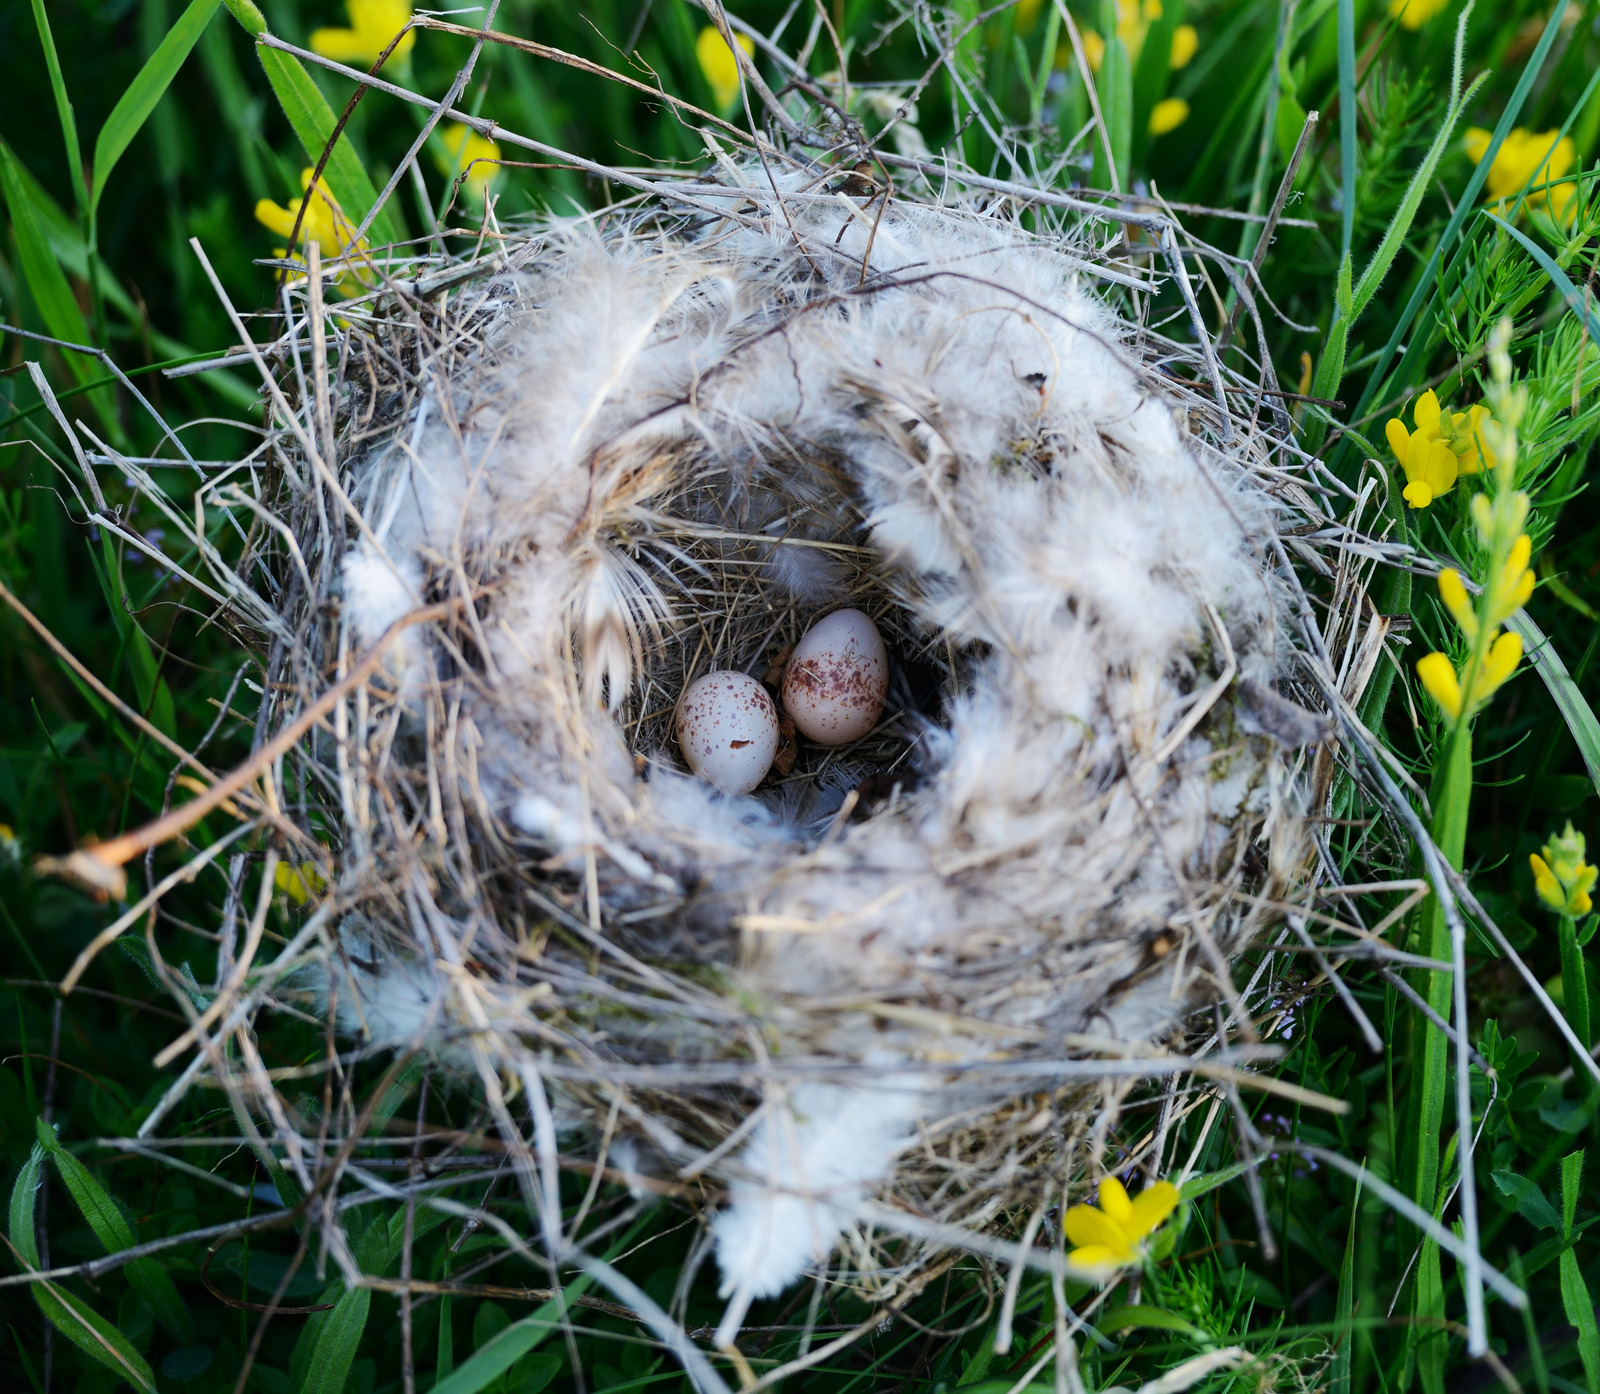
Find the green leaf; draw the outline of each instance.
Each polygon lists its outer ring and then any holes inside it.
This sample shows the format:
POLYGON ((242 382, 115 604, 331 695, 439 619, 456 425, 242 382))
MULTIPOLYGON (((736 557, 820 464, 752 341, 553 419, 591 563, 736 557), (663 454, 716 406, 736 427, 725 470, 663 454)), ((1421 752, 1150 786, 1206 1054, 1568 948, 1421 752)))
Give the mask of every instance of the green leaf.
POLYGON ((41 44, 62 130, 75 199, 81 211, 83 206, 85 191, 81 153, 74 111, 66 90, 52 33, 43 0, 32 0, 33 13, 41 44))
POLYGON ((1491 1173, 1492 1180, 1501 1193, 1512 1199, 1521 1215, 1537 1228, 1561 1230, 1562 1218, 1539 1187, 1528 1177, 1505 1170, 1496 1170, 1491 1173))
POLYGON ((564 1300, 553 1299, 543 1304, 530 1315, 509 1325, 452 1373, 442 1374, 432 1394, 474 1394, 545 1340, 550 1334, 561 1329, 563 1312, 570 1309, 571 1301, 590 1285, 589 1277, 584 1273, 565 1288, 564 1300))
POLYGON ((1551 643, 1524 609, 1509 617, 1507 626, 1522 638, 1525 654, 1543 680, 1575 741, 1596 791, 1600 793, 1600 722, 1551 643))
POLYGON ((326 1318, 317 1335, 299 1394, 342 1394, 368 1319, 372 1293, 369 1288, 352 1288, 342 1295, 331 1312, 324 1314, 326 1318))
POLYGON ((151 1368, 116 1327, 95 1312, 83 1302, 53 1284, 36 1283, 33 1288, 35 1300, 53 1326, 88 1356, 137 1386, 154 1394, 156 1387, 151 1368))
POLYGON ((177 1338, 186 1343, 193 1339, 193 1323, 188 1309, 166 1269, 152 1258, 144 1257, 126 1263, 124 1270, 130 1285, 158 1320, 177 1338))
MULTIPOLYGON (((527 1324, 533 1319, 529 1318, 510 1325, 468 1359, 453 1373, 434 1386, 433 1394, 476 1394, 526 1356, 531 1347, 543 1338, 556 1323, 545 1323, 538 1329, 527 1324)), ((548 1384, 565 1365, 564 1358, 555 1355, 530 1355, 524 1363, 533 1382, 526 1375, 518 1387, 530 1394, 548 1384)))
MULTIPOLYGON (((0 140, 0 189, 4 194, 16 240, 20 273, 49 333, 57 339, 86 346, 91 340, 89 330, 63 269, 53 254, 38 212, 27 193, 18 160, 8 146, 0 140)), ((98 372, 98 360, 70 352, 64 356, 78 380, 87 381, 98 372)), ((97 409, 104 419, 109 408, 109 396, 103 389, 94 394, 97 409)))
MULTIPOLYGON (((1578 1331, 1577 1345, 1584 1369, 1589 1394, 1600 1394, 1600 1333, 1589 1291, 1582 1275, 1575 1250, 1569 1247, 1560 1256, 1559 1269, 1562 1303, 1568 1320, 1578 1331)), ((1563 1211, 1562 1218, 1563 1238, 1570 1238, 1577 1203, 1585 1153, 1580 1149, 1563 1159, 1561 1171, 1563 1211)))
POLYGON ((89 210, 92 219, 111 173, 167 89, 218 6, 221 0, 191 0, 189 7, 170 30, 114 106, 95 142, 89 210))
POLYGON ((1181 1333, 1197 1340, 1204 1335, 1196 1326, 1178 1314, 1159 1307, 1144 1305, 1124 1305, 1107 1310, 1094 1324, 1103 1333, 1109 1335, 1120 1331, 1145 1328, 1166 1330, 1181 1333))
MULTIPOLYGON (((313 166, 321 158, 337 123, 332 110, 300 62, 292 56, 272 48, 258 47, 258 56, 272 88, 313 166)), ((347 136, 341 133, 325 168, 324 177, 331 192, 352 221, 358 225, 377 201, 377 194, 347 136)), ((372 233, 380 243, 397 240, 386 211, 381 211, 372 224, 372 233)))
POLYGON ((1192 1177, 1179 1188, 1182 1200, 1191 1201, 1241 1176, 1252 1166, 1259 1163, 1247 1161, 1230 1165, 1215 1172, 1200 1174, 1192 1177))
MULTIPOLYGON (((41 1145, 50 1154, 71 1197, 108 1254, 133 1247, 137 1240, 124 1214, 108 1193, 77 1158, 60 1146, 52 1129, 40 1119, 35 1122, 41 1145)), ((139 1258, 125 1264, 124 1273, 133 1288, 163 1325, 183 1340, 189 1340, 193 1330, 190 1315, 169 1275, 159 1263, 149 1258, 139 1258)))
MULTIPOLYGON (((131 1228, 121 1210, 78 1159, 55 1143, 45 1143, 69 1193, 92 1230, 107 1252, 116 1252, 133 1246, 135 1241, 131 1228)), ((39 1129, 42 1134, 51 1130, 40 1119, 39 1129)))
POLYGON ((45 1154, 44 1147, 35 1144, 13 1187, 10 1199, 8 1233, 10 1241, 28 1267, 37 1269, 39 1261, 35 1229, 35 1205, 45 1154))

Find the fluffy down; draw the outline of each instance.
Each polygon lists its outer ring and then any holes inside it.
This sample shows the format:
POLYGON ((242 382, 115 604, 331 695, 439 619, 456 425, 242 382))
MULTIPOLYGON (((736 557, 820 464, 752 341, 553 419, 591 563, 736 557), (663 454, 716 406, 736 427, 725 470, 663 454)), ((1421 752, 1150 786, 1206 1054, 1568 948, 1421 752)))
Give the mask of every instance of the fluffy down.
MULTIPOLYGON (((874 1084, 795 1085, 778 1101, 724 1169, 733 1197, 714 1227, 726 1292, 776 1293, 828 1248, 919 1125, 949 1107, 1002 1102, 1013 1083, 982 1084, 979 1063, 1063 1050, 1070 1032, 1149 1040, 1188 1012, 1204 955, 1187 940, 1198 918, 1224 946, 1243 930, 1216 906, 1248 855, 1284 876, 1298 855, 1273 749, 1232 721, 1234 683, 1274 684, 1287 670, 1267 552, 1273 505, 1244 469, 1191 435, 1124 326, 1094 298, 1074 249, 985 217, 895 203, 880 222, 862 278, 871 220, 843 209, 840 193, 796 191, 793 229, 714 222, 667 234, 551 232, 491 291, 497 328, 470 368, 438 381, 421 414, 362 466, 356 497, 372 528, 346 566, 345 604, 359 637, 370 640, 412 601, 470 579, 486 587, 474 626, 483 681, 469 685, 458 728, 487 811, 555 875, 585 884, 609 935, 710 966, 724 977, 732 1016, 760 1025, 775 1061, 815 1057, 866 1068, 874 1084), (695 597, 733 585, 705 559, 709 535, 739 534, 764 566, 745 611, 788 606, 805 622, 856 597, 850 558, 864 553, 907 667, 916 654, 949 657, 940 700, 900 716, 906 787, 872 818, 832 817, 846 791, 832 774, 728 799, 686 774, 669 740, 640 748, 645 708, 669 710, 684 681, 715 666, 763 674, 773 646, 717 651, 729 618, 695 597)), ((608 1040, 680 1061, 726 1053, 728 1037, 616 1019, 608 1040)), ((515 1053, 528 1009, 513 967, 498 990, 500 1048, 515 1053)), ((421 648, 398 667, 419 706, 428 680, 421 648)), ((398 1003, 387 1011, 395 1030, 420 1018, 398 1003)))

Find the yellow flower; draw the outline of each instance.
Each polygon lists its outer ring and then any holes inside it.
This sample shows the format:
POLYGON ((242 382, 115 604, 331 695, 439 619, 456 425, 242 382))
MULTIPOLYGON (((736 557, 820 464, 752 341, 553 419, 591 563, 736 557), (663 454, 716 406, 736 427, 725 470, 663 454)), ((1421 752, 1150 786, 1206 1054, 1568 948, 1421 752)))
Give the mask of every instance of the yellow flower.
POLYGON ((298 906, 302 906, 310 899, 326 888, 327 882, 314 863, 306 862, 296 866, 284 860, 277 865, 274 881, 277 890, 285 894, 298 906))
POLYGON ((453 123, 448 128, 441 129, 440 138, 452 158, 437 160, 441 172, 452 181, 465 172, 461 188, 474 203, 483 204, 500 172, 501 153, 496 143, 464 125, 453 123))
MULTIPOLYGON (((1548 183, 1562 178, 1573 166, 1576 156, 1574 141, 1553 130, 1535 134, 1519 126, 1508 133, 1493 161, 1486 183, 1489 199, 1498 201, 1502 207, 1532 181, 1538 181, 1526 198, 1526 206, 1531 209, 1547 205, 1557 218, 1564 218, 1576 196, 1576 188, 1572 183, 1547 188, 1548 183)), ((1473 126, 1467 131, 1464 140, 1466 151, 1475 164, 1481 163, 1492 140, 1491 131, 1473 126)))
MULTIPOLYGON (((408 0, 346 0, 350 28, 320 28, 311 33, 310 44, 312 50, 326 57, 353 65, 370 66, 412 18, 412 8, 408 0)), ((405 58, 415 45, 415 31, 407 31, 396 46, 391 59, 405 58)))
POLYGON ((1043 0, 1019 0, 1014 11, 1014 32, 1025 35, 1031 33, 1037 21, 1038 15, 1043 6, 1043 0))
POLYGON ((1121 1183, 1109 1175, 1100 1183, 1098 1208, 1081 1204, 1067 1210, 1063 1223, 1066 1236, 1076 1247, 1068 1254, 1068 1263, 1080 1269, 1104 1272, 1139 1262, 1143 1249, 1143 1241, 1166 1220, 1179 1201, 1179 1191, 1168 1181, 1157 1181, 1148 1186, 1132 1201, 1121 1183))
POLYGON ((1430 19, 1448 7, 1449 0, 1390 0, 1388 11, 1391 18, 1398 18, 1402 27, 1412 31, 1417 31, 1430 19))
MULTIPOLYGON (((365 253, 368 246, 367 239, 353 240, 354 228, 334 197, 322 181, 313 193, 311 189, 312 168, 302 169, 301 182, 306 196, 282 206, 265 199, 258 201, 253 212, 258 221, 287 240, 293 229, 302 205, 306 205, 304 216, 300 220, 299 242, 303 247, 317 241, 324 257, 331 259, 352 250, 365 253)), ((346 271, 338 277, 337 284, 346 294, 355 294, 365 287, 361 273, 346 271)), ((287 249, 276 249, 276 255, 287 256, 287 249)))
MULTIPOLYGON (((1470 710, 1466 707, 1467 669, 1459 676, 1447 656, 1441 652, 1430 653, 1417 662, 1417 673, 1424 687, 1453 723, 1473 714, 1482 707, 1515 671, 1522 658, 1522 641, 1515 632, 1505 632, 1496 638, 1477 666, 1470 687, 1470 710)), ((1467 668, 1473 669, 1473 661, 1469 659, 1467 668)))
MULTIPOLYGON (((728 110, 739 97, 739 66, 735 55, 718 29, 708 26, 701 30, 696 45, 696 55, 702 71, 712 89, 716 105, 721 110, 728 110)), ((737 42, 748 56, 754 57, 754 42, 746 35, 736 35, 737 42)))
MULTIPOLYGON (((1123 41, 1131 61, 1136 63, 1151 24, 1161 18, 1163 10, 1161 0, 1118 0, 1117 36, 1123 41)), ((1193 25, 1179 25, 1173 32, 1168 66, 1174 70, 1184 67, 1192 60, 1198 48, 1198 34, 1193 25)), ((1094 30, 1084 30, 1082 36, 1086 57, 1092 71, 1098 72, 1103 61, 1105 46, 1105 39, 1094 30)))
POLYGON ((1516 538, 1509 555, 1498 574, 1491 578, 1484 601, 1485 621, 1492 626, 1501 624, 1523 606, 1532 595, 1535 584, 1534 574, 1529 565, 1531 554, 1531 540, 1528 534, 1522 533, 1516 538))
POLYGON ((1180 98, 1166 98, 1156 103, 1152 111, 1149 124, 1149 132, 1152 137, 1158 137, 1168 133, 1180 126, 1188 119, 1190 108, 1188 102, 1180 98))
POLYGON ((1460 466, 1455 453, 1441 435, 1442 412, 1435 394, 1430 390, 1418 398, 1412 414, 1418 430, 1408 434, 1401 418, 1392 418, 1386 424, 1387 439, 1407 479, 1403 497, 1411 508, 1425 508, 1454 485, 1460 466))
POLYGON ((1493 468, 1496 463, 1496 456, 1483 436, 1482 429, 1484 423, 1493 419, 1487 406, 1475 404, 1466 411, 1452 414, 1450 441, 1452 449, 1457 453, 1460 472, 1464 474, 1475 474, 1486 468, 1493 468))
POLYGON ((1469 641, 1474 641, 1479 631, 1478 619, 1459 572, 1448 568, 1441 572, 1438 581, 1441 596, 1454 619, 1469 641))
POLYGON ((1560 914, 1574 917, 1588 914, 1592 906, 1590 893, 1597 880, 1597 868, 1585 861, 1585 838, 1568 822, 1563 833, 1550 839, 1542 849, 1543 856, 1530 853, 1530 864, 1534 875, 1536 892, 1547 907, 1560 914))
POLYGON ((352 245, 353 227, 324 183, 310 193, 313 170, 307 167, 301 173, 302 188, 308 192, 306 197, 281 206, 265 199, 259 200, 254 210, 257 220, 286 240, 291 234, 302 205, 310 203, 300 221, 299 241, 304 245, 317 240, 326 255, 339 255, 352 245))
POLYGON ((1432 652, 1417 662, 1418 677, 1429 694, 1452 721, 1459 720, 1462 706, 1462 693, 1455 669, 1443 652, 1432 652))
POLYGON ((1179 25, 1173 34, 1169 63, 1174 70, 1183 68, 1192 60, 1198 49, 1198 34, 1194 25, 1179 25))

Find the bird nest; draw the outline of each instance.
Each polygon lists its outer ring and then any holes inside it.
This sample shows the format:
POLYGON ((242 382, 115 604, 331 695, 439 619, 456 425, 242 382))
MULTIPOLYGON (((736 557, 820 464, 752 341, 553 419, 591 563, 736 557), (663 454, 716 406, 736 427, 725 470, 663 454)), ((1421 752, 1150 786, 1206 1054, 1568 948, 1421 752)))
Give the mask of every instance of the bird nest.
MULTIPOLYGON (((1353 491, 1300 451, 1269 363, 1224 369, 1196 300, 1196 281, 1224 280, 1253 317, 1253 268, 1208 249, 1181 251, 1171 210, 1096 202, 900 156, 819 160, 794 138, 676 182, 610 171, 638 195, 592 218, 481 231, 468 254, 345 258, 369 289, 330 311, 316 256, 284 285, 278 336, 258 351, 270 398, 268 439, 205 504, 238 514, 265 581, 210 560, 234 611, 270 639, 256 759, 192 808, 267 787, 243 812, 274 835, 253 913, 234 862, 220 991, 181 1043, 208 1043, 144 1126, 147 1135, 206 1070, 269 1126, 261 1151, 289 1191, 321 1198, 331 1254, 361 1281, 337 1219, 346 1165, 372 1112, 351 1119, 348 1149, 314 1154, 242 1028, 268 1006, 336 1023, 358 1047, 469 1080, 534 1213, 548 1259, 590 1267, 712 1388, 721 1382, 668 1313, 592 1254, 581 1221, 562 1220, 561 1170, 621 1183, 698 1206, 728 1304, 716 1340, 733 1343, 750 1304, 815 1271, 897 1311, 961 1249, 1064 1268, 1004 1238, 1009 1223, 1115 1173, 1165 1173, 1170 1133, 1184 1113, 1261 1082, 1260 1003, 1285 985, 1272 954, 1235 985, 1241 953, 1291 942, 1344 991, 1305 917, 1318 899, 1354 916, 1319 831, 1339 751, 1356 747, 1404 839, 1421 830, 1353 718, 1386 636, 1362 584, 1371 564, 1404 551, 1364 535, 1388 502, 1380 475, 1353 491), (684 688, 709 671, 736 671, 778 693, 789 655, 813 623, 842 608, 870 616, 889 653, 887 703, 866 736, 822 747, 789 730, 771 770, 750 793, 723 794, 687 767, 673 729, 684 688), (269 965, 258 954, 273 884, 307 902, 297 934, 269 965), (1159 1107, 1134 1144, 1107 1141, 1133 1091, 1159 1107)), ((1337 953, 1387 951, 1359 922, 1337 953)))

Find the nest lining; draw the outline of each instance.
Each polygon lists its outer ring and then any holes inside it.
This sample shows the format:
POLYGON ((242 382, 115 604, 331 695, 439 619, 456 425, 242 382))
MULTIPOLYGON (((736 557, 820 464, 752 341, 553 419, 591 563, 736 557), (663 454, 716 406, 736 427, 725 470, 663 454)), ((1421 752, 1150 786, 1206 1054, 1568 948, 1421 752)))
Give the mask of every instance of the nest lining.
MULTIPOLYGON (((834 199, 796 199, 788 223, 616 217, 606 230, 542 228, 438 307, 360 321, 371 382, 341 366, 345 488, 362 521, 328 549, 328 512, 303 506, 294 526, 323 569, 310 595, 291 583, 278 599, 287 629, 323 640, 333 670, 422 603, 453 602, 456 612, 393 641, 385 679, 350 702, 320 771, 342 831, 339 947, 314 982, 343 1027, 548 1099, 563 1148, 670 1190, 708 1185, 731 1323, 846 1239, 856 1257, 881 1251, 860 1236, 875 1193, 969 1231, 1096 1161, 1138 1073, 1079 1057, 1173 1046, 1303 867, 1293 762, 1244 715, 1240 692, 1295 680, 1273 538, 1287 512, 1268 442, 1243 436, 1167 373, 1175 351, 1079 285, 1089 254, 1069 228, 1050 238, 963 208, 894 205, 870 231, 834 199), (719 797, 684 772, 671 732, 677 693, 712 666, 768 677, 812 620, 848 604, 874 616, 894 660, 890 706, 875 733, 840 751, 809 747, 748 798, 719 797)), ((882 1301, 913 1291, 944 1249, 930 1236, 871 1279, 882 1301)))

